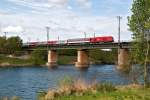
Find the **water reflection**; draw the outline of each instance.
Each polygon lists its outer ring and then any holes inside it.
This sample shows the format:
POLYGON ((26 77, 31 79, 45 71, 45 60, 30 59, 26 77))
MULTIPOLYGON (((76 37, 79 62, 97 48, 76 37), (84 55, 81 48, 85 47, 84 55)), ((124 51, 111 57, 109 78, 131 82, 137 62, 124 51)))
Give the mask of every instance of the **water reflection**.
POLYGON ((23 98, 25 100, 36 100, 36 96, 38 91, 43 90, 47 90, 50 88, 56 88, 57 86, 58 81, 67 76, 74 78, 83 78, 88 81, 96 80, 100 82, 111 82, 114 84, 128 84, 132 82, 129 75, 131 74, 125 74, 116 70, 116 66, 114 65, 91 65, 88 70, 80 70, 76 69, 73 65, 69 65, 65 66, 66 65, 62 66, 59 66, 58 69, 53 69, 49 70, 48 68, 39 67, 23 68, 4 68, 0 69, 0 97, 5 96, 19 96, 23 98))

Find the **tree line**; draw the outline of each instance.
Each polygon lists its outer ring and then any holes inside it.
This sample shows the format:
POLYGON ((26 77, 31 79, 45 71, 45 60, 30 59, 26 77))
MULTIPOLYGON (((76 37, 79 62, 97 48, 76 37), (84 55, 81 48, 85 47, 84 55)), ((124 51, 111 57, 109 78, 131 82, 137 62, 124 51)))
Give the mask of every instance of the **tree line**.
POLYGON ((13 36, 15 37, 10 37, 8 38, 4 37, 0 37, 0 54, 15 54, 16 52, 21 50, 22 44, 22 39, 18 36, 13 36))
POLYGON ((149 69, 148 67, 150 63, 150 0, 134 0, 133 3, 131 10, 132 11, 132 15, 129 17, 128 18, 128 23, 130 30, 131 32, 132 30, 133 40, 133 45, 132 45, 134 49, 133 48, 131 55, 132 53, 132 62, 135 62, 140 65, 143 70, 144 86, 147 87, 149 83, 149 74, 150 74, 148 69, 149 69))

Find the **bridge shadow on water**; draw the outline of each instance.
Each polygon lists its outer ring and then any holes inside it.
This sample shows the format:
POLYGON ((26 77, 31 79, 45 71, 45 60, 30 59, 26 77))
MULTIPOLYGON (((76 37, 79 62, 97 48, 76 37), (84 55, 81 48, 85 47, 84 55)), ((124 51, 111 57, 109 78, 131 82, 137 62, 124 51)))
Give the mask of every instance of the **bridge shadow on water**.
POLYGON ((77 68, 73 65, 61 65, 56 68, 49 68, 47 69, 51 72, 52 71, 58 72, 58 74, 62 73, 63 71, 65 75, 63 76, 68 76, 74 79, 77 79, 78 78, 86 80, 88 82, 93 81, 97 80, 96 81, 104 83, 102 82, 110 82, 114 84, 115 85, 127 84, 132 83, 137 83, 142 82, 141 78, 142 74, 140 67, 134 66, 130 67, 130 70, 129 68, 127 69, 117 69, 117 66, 115 65, 90 65, 89 68, 77 68))
POLYGON ((128 73, 124 73, 120 71, 116 70, 116 66, 114 65, 90 65, 90 67, 89 68, 85 70, 81 70, 77 69, 74 65, 61 65, 56 69, 49 69, 46 67, 36 67, 38 66, 31 67, 27 67, 9 68, 11 69, 7 68, 0 69, 0 97, 5 96, 12 96, 16 95, 19 96, 25 100, 36 100, 36 93, 41 90, 47 90, 50 88, 52 89, 57 87, 58 83, 58 81, 62 79, 66 76, 68 76, 74 79, 75 79, 79 78, 84 79, 88 82, 94 81, 95 80, 102 83, 103 82, 110 82, 114 84, 115 85, 129 84, 130 83, 137 80, 137 77, 139 80, 138 71, 128 73))
POLYGON ((88 81, 88 82, 96 80, 99 82, 110 82, 116 85, 124 84, 128 84, 135 81, 137 79, 138 79, 139 74, 137 74, 138 73, 140 72, 136 71, 140 69, 136 69, 133 73, 132 68, 128 70, 118 70, 116 67, 116 65, 90 65, 89 68, 85 68, 81 69, 77 68, 73 65, 63 65, 65 66, 60 66, 56 69, 49 69, 49 71, 64 71, 64 73, 72 72, 67 76, 69 76, 76 79, 79 78, 83 79, 88 81), (72 73, 76 73, 76 75, 70 75, 70 74, 74 74, 72 73), (136 74, 135 73, 136 72, 137 72, 136 74))

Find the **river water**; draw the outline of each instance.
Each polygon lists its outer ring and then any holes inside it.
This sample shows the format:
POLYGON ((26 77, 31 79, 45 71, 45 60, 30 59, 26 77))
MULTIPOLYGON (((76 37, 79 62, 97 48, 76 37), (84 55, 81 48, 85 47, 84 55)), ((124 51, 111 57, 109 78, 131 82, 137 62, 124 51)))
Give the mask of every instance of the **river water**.
POLYGON ((24 100, 36 100, 37 94, 38 92, 42 90, 46 90, 46 92, 49 88, 53 88, 57 87, 58 81, 62 79, 67 76, 69 76, 75 78, 80 77, 90 81, 91 80, 94 78, 95 79, 98 81, 103 82, 111 82, 114 84, 127 84, 131 82, 131 79, 130 79, 128 74, 122 73, 116 70, 116 66, 114 65, 91 65, 89 69, 85 71, 81 71, 77 69, 72 65, 62 66, 62 65, 57 68, 59 69, 51 70, 47 69, 49 68, 43 67, 36 67, 38 66, 32 67, 26 67, 8 68, 1 68, 0 71, 0 97, 3 97, 8 96, 6 97, 18 96, 22 98, 24 100))

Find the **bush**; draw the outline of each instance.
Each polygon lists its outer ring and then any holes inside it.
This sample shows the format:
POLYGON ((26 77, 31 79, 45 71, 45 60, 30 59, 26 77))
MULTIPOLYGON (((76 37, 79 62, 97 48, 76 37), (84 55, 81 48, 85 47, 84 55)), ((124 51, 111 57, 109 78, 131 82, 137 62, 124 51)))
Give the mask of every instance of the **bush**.
POLYGON ((111 92, 116 90, 115 86, 111 83, 101 83, 103 84, 98 84, 97 86, 97 90, 101 92, 111 92))
POLYGON ((71 77, 65 76, 65 78, 64 79, 60 79, 58 82, 58 86, 68 85, 72 85, 73 83, 73 81, 71 77))
POLYGON ((73 80, 69 77, 65 77, 65 78, 59 81, 58 84, 58 89, 59 87, 58 91, 59 93, 57 94, 66 95, 70 95, 73 91, 73 80))
POLYGON ((48 94, 44 91, 40 91, 39 90, 37 99, 40 100, 45 100, 45 95, 48 94))
POLYGON ((0 98, 0 100, 21 100, 19 97, 15 96, 11 98, 6 97, 0 98))
POLYGON ((36 50, 31 53, 31 57, 33 64, 38 65, 45 64, 47 61, 47 51, 45 50, 37 50, 39 49, 36 50))
POLYGON ((22 41, 20 37, 16 36, 14 37, 9 37, 7 40, 6 37, 0 37, 0 53, 9 54, 13 54, 18 51, 19 51, 23 50, 21 49, 22 45, 22 41))
POLYGON ((77 54, 77 51, 74 49, 65 49, 63 50, 58 50, 59 55, 74 56, 78 55, 77 54))
MULTIPOLYGON (((81 96, 90 95, 88 94, 92 95, 99 92, 112 92, 116 90, 115 85, 114 87, 111 83, 107 83, 99 84, 95 81, 94 81, 90 84, 89 84, 84 80, 80 78, 75 80, 71 80, 73 79, 70 77, 65 77, 65 78, 59 81, 59 85, 57 90, 49 90, 46 95, 44 93, 45 97, 46 98, 50 98, 52 99, 61 97, 66 96, 81 96)), ((50 99, 45 99, 48 100, 50 99)))

